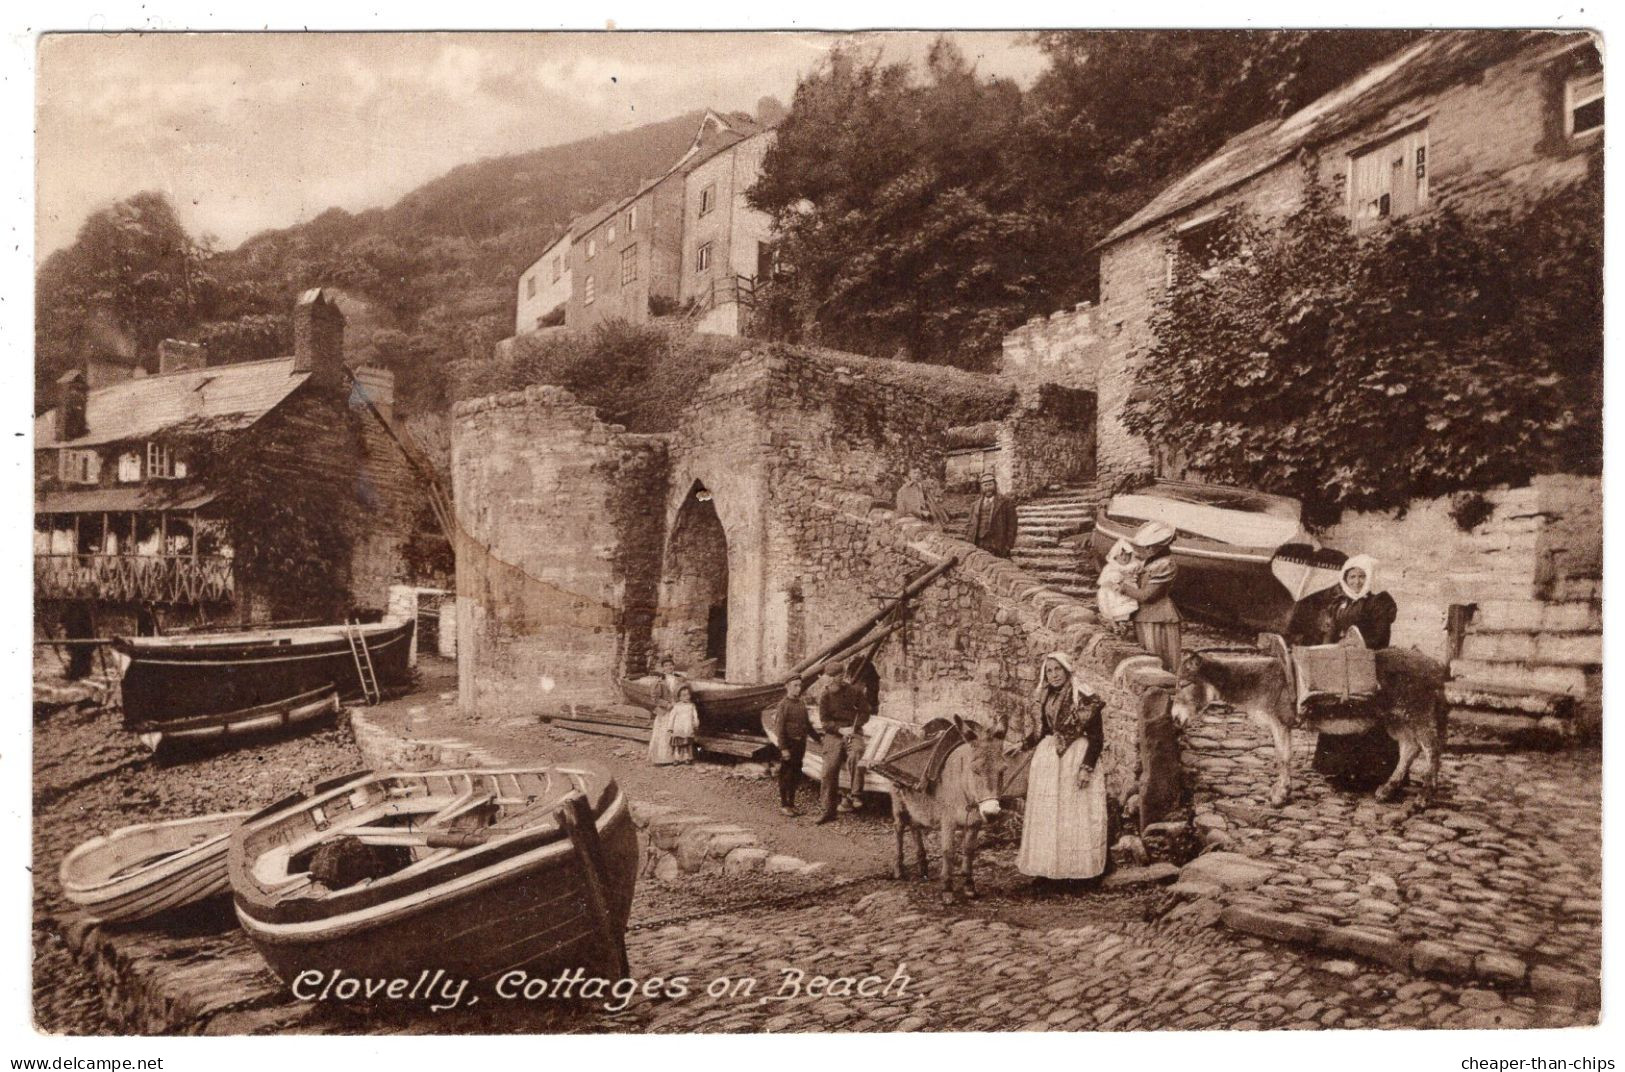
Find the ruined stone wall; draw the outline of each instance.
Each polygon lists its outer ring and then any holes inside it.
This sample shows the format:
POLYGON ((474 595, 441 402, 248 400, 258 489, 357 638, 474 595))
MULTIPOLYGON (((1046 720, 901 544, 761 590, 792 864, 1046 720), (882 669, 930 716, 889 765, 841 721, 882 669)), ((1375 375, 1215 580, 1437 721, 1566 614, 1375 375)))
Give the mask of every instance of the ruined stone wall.
POLYGON ((661 437, 628 435, 603 422, 560 387, 534 388, 459 404, 453 414, 452 469, 459 533, 456 549, 458 593, 459 704, 465 713, 487 717, 531 712, 569 702, 604 702, 616 697, 617 679, 630 664, 639 666, 647 655, 662 534, 658 522, 666 476, 665 443, 661 437))

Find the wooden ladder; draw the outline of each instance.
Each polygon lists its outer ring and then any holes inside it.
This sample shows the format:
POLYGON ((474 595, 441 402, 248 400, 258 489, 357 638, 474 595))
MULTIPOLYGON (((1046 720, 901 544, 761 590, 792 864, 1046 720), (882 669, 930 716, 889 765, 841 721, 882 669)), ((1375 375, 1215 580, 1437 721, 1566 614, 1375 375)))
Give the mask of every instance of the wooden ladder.
POLYGON ((347 620, 345 631, 356 667, 357 675, 365 702, 369 705, 377 704, 381 698, 381 692, 378 685, 374 666, 359 623, 347 620))

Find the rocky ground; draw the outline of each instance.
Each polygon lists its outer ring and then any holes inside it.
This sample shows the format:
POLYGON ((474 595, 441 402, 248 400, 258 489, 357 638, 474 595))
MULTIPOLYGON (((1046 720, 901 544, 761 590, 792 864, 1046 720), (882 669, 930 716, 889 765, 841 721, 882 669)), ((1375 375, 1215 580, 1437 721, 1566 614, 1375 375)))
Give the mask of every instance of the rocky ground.
MULTIPOLYGON (((661 993, 612 1010, 613 1001, 499 1000, 437 1014, 393 1008, 298 1004, 287 997, 222 910, 182 928, 127 939, 159 973, 230 965, 257 998, 189 1030, 401 1033, 990 1030, 1300 1029, 1377 1027, 1554 1026, 1594 1021, 1594 1014, 1541 1004, 1515 988, 1458 985, 1414 977, 1355 957, 1309 952, 1216 928, 1197 915, 1168 916, 1175 896, 1156 886, 1087 889, 1066 885, 1037 886, 1014 871, 1015 829, 995 829, 979 862, 982 899, 945 909, 933 885, 879 879, 892 850, 889 824, 876 807, 821 828, 777 814, 773 785, 750 767, 649 768, 634 744, 529 725, 472 725, 455 720, 444 675, 432 669, 420 693, 366 715, 420 740, 460 740, 512 762, 594 756, 611 764, 634 800, 697 811, 752 829, 771 850, 825 863, 814 875, 684 875, 672 882, 640 881, 627 942, 637 979, 662 979, 661 993), (810 994, 816 975, 833 980, 810 994)), ((98 990, 63 947, 54 870, 62 854, 84 837, 128 822, 264 803, 312 781, 354 769, 360 758, 344 728, 162 766, 142 757, 110 715, 61 712, 36 725, 36 1017, 42 1029, 67 1033, 112 1033, 98 990)), ((1309 819, 1284 817, 1277 826, 1256 818, 1262 838, 1298 836, 1309 819)), ((1440 857, 1450 876, 1472 873, 1473 854, 1440 857)), ((1243 845, 1252 834, 1226 817, 1226 833, 1243 845)), ((1329 809, 1304 785, 1299 805, 1329 809)), ((1206 788, 1202 814, 1222 814, 1206 788)))

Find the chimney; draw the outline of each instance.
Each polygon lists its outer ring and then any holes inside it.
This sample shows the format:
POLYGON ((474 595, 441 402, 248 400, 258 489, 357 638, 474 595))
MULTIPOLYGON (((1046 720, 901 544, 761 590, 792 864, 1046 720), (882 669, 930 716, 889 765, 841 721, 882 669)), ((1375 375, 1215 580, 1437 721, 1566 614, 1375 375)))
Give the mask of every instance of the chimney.
POLYGON ((207 365, 204 348, 199 344, 170 339, 165 339, 158 345, 159 375, 175 372, 201 370, 207 365))
POLYGON ((84 436, 88 431, 86 412, 87 408, 88 391, 85 372, 75 368, 59 378, 59 403, 55 413, 55 433, 58 442, 64 442, 84 436))
POLYGON ((311 288, 302 293, 294 309, 294 372, 309 372, 316 383, 337 387, 344 381, 343 358, 344 315, 333 298, 323 288, 311 288))
POLYGON ((353 369, 354 381, 351 394, 351 406, 364 409, 366 403, 363 399, 370 401, 386 421, 393 423, 393 408, 395 388, 394 374, 391 370, 377 366, 367 365, 353 369))

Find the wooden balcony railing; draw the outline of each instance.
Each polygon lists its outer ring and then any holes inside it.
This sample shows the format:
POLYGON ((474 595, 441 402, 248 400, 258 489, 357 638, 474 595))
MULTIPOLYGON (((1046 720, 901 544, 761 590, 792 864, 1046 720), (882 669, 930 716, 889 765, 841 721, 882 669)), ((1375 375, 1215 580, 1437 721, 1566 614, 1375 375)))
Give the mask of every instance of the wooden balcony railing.
POLYGON ((41 599, 95 599, 113 602, 151 601, 168 604, 191 604, 225 602, 233 598, 234 584, 230 558, 212 556, 36 554, 34 560, 35 596, 41 599))

